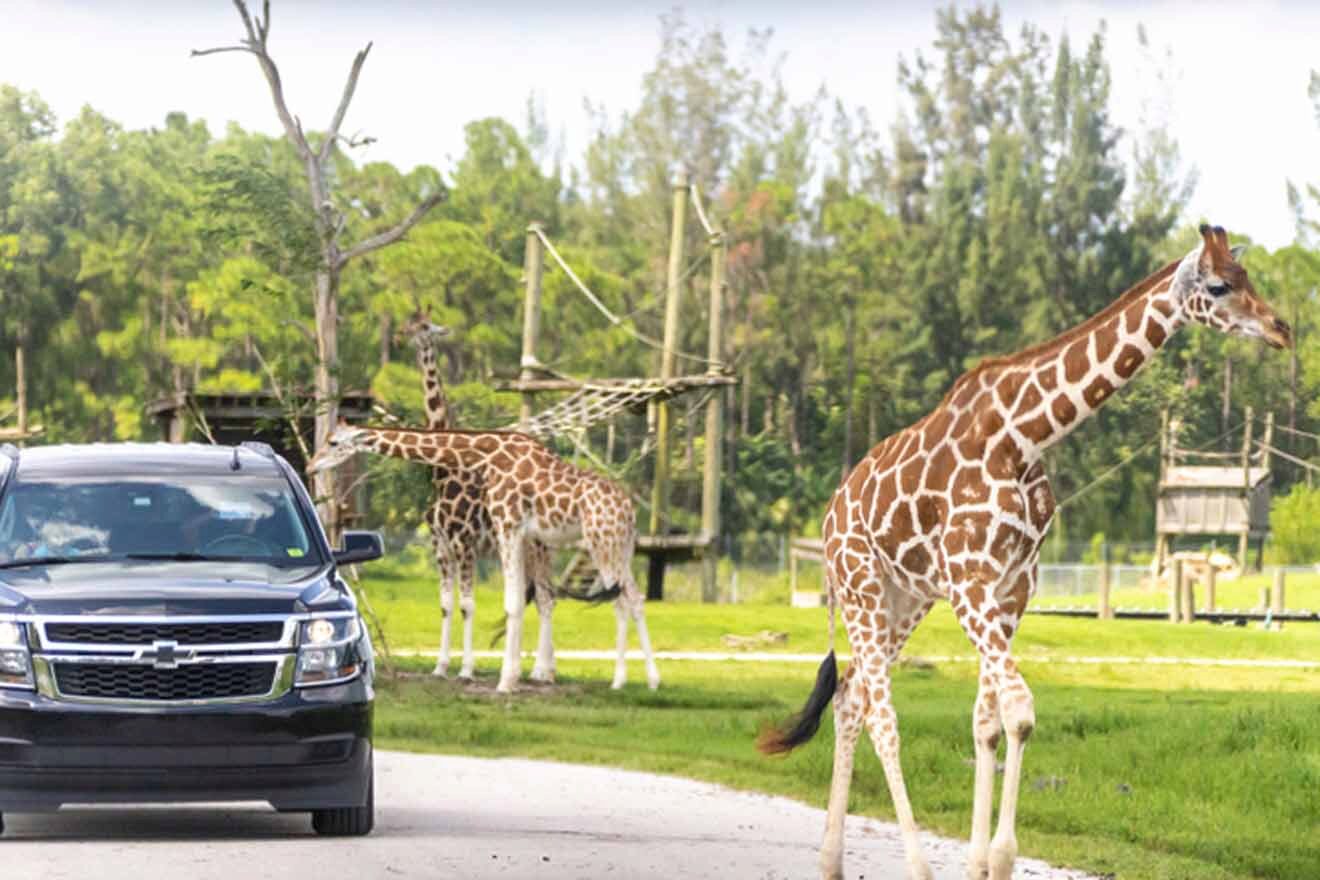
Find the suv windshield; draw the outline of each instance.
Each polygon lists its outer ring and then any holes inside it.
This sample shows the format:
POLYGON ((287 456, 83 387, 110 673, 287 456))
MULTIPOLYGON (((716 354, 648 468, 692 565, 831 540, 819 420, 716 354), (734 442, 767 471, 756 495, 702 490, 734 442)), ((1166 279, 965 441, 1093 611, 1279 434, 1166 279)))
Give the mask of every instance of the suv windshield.
POLYGON ((280 476, 190 475, 163 477, 154 476, 68 476, 16 481, 8 487, 0 504, 0 567, 35 562, 146 558, 252 561, 276 565, 306 565, 320 561, 289 486, 280 476))

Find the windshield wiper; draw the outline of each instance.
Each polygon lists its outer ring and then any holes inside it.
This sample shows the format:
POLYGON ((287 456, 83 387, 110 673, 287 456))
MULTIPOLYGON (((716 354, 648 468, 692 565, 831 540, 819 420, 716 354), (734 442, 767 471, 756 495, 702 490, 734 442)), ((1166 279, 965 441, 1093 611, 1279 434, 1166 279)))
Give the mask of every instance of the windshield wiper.
POLYGON ((135 560, 199 561, 233 561, 241 557, 224 557, 208 555, 194 552, 181 552, 157 553, 130 553, 122 554, 121 558, 135 560))
POLYGON ((24 567, 38 565, 55 565, 77 563, 104 562, 113 558, 105 555, 91 555, 93 556, 67 557, 52 556, 46 557, 36 557, 7 561, 0 564, 0 569, 24 567))

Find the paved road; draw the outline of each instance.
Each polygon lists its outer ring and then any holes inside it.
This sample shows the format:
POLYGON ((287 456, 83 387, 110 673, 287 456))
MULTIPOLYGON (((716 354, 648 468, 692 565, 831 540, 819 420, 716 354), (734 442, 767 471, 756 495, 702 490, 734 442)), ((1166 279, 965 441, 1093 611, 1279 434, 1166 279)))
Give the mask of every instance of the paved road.
MULTIPOLYGON (((788 800, 735 792, 688 780, 600 768, 529 761, 425 756, 380 752, 377 757, 379 815, 376 834, 364 839, 328 840, 312 836, 306 816, 275 814, 267 808, 192 808, 82 809, 51 815, 7 816, 8 831, 0 843, 0 878, 15 880, 184 878, 188 880, 312 877, 392 878, 492 878, 663 880, 698 878, 784 880, 813 877, 824 812, 788 800)), ((848 877, 880 880, 903 877, 901 844, 892 825, 854 818, 848 825, 848 877)), ((926 846, 939 880, 962 880, 963 844, 929 837, 926 846)), ((1074 880, 1083 876, 1023 860, 1015 877, 1033 880, 1074 880)))

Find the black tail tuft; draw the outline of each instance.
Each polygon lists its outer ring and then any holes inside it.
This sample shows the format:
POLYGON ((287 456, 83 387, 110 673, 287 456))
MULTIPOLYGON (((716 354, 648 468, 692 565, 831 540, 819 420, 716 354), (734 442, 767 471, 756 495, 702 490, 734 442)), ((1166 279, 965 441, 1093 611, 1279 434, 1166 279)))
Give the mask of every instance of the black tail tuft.
POLYGON ((777 727, 768 727, 762 730, 756 744, 757 749, 767 755, 784 754, 810 740, 819 729, 821 717, 825 709, 830 703, 838 685, 838 674, 835 653, 832 649, 819 668, 816 682, 802 710, 777 727))

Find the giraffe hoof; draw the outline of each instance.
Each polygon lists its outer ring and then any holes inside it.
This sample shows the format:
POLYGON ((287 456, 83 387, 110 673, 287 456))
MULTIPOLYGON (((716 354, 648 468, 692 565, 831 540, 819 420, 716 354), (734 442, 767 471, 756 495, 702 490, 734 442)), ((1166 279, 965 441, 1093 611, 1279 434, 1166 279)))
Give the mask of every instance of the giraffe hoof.
POLYGON ((554 683, 555 678, 555 674, 554 670, 540 670, 534 669, 531 673, 529 677, 531 681, 548 684, 554 683))
POLYGON ((471 682, 476 678, 473 670, 461 670, 457 677, 460 681, 471 682))
POLYGON ((658 690, 660 683, 660 679, 658 675, 654 676, 648 678, 648 688, 651 690, 658 690))
POLYGON ((621 677, 617 677, 612 681, 611 688, 613 690, 619 690, 623 688, 626 682, 626 679, 621 677))
POLYGON ((437 678, 444 679, 448 679, 448 672, 447 667, 438 666, 432 671, 431 675, 437 678))

